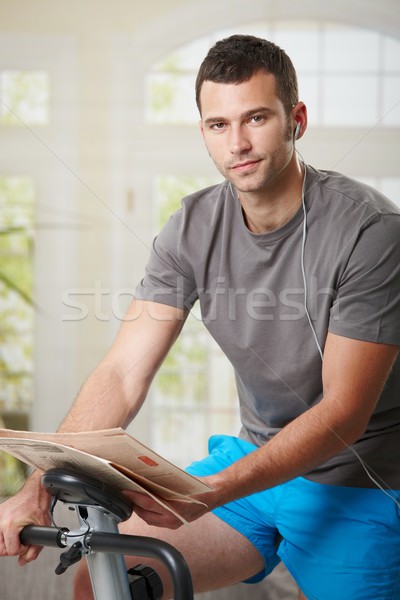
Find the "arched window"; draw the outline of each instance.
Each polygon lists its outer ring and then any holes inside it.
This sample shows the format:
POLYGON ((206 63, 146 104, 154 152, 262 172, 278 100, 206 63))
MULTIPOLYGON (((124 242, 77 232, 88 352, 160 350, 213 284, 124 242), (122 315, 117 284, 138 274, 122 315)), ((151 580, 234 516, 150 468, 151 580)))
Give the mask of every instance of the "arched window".
MULTIPOLYGON (((400 110, 399 106, 400 90, 400 41, 371 30, 319 22, 297 22, 290 22, 240 27, 240 33, 257 35, 275 42, 289 54, 298 73, 300 97, 305 100, 309 108, 310 125, 326 127, 354 127, 358 126, 385 127, 400 127, 400 110)), ((219 31, 177 49, 153 64, 146 77, 146 119, 148 123, 192 124, 197 122, 198 116, 193 99, 194 82, 198 68, 209 47, 217 40, 237 32, 237 29, 219 31)))

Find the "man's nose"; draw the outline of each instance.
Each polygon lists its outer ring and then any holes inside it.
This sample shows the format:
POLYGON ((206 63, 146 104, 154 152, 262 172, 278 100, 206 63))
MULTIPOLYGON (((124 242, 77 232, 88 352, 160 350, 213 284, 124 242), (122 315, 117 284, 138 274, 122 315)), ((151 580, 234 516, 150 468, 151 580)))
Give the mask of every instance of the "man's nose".
POLYGON ((247 151, 251 148, 251 144, 249 139, 243 126, 232 126, 230 133, 230 150, 232 154, 241 154, 247 151))

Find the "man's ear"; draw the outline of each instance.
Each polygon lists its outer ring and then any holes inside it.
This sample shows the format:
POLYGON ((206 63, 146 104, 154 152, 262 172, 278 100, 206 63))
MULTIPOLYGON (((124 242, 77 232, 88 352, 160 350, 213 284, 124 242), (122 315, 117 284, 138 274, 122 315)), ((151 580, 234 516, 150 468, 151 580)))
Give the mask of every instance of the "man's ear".
POLYGON ((293 135, 295 139, 302 137, 307 127, 307 108, 303 101, 299 101, 293 108, 292 112, 293 126, 293 135), (297 135, 294 134, 297 132, 297 135))

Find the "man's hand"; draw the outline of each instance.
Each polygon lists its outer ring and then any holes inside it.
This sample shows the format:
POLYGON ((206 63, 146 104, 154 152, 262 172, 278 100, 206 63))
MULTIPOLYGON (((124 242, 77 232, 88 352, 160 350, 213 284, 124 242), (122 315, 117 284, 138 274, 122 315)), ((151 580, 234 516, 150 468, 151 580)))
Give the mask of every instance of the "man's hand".
MULTIPOLYGON (((177 529, 183 524, 180 519, 146 494, 125 490, 124 494, 133 502, 134 506, 133 510, 136 514, 150 525, 172 529, 177 529)), ((180 514, 185 521, 190 522, 195 520, 208 512, 218 504, 216 500, 216 493, 211 491, 193 496, 193 499, 197 500, 203 504, 194 503, 177 500, 171 501, 162 501, 167 505, 180 514)), ((212 477, 199 479, 212 486, 212 477)))
POLYGON ((0 509, 0 556, 19 556, 18 562, 22 566, 36 559, 42 548, 35 546, 29 546, 21 544, 19 537, 21 530, 27 525, 50 525, 49 508, 49 504, 50 498, 40 485, 40 475, 35 473, 18 494, 1 504, 0 509))

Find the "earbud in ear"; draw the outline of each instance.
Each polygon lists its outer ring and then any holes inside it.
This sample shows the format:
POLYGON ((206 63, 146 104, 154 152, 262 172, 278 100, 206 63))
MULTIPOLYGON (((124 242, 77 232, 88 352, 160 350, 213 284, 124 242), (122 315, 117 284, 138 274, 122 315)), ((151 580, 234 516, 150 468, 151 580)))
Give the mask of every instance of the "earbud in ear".
POLYGON ((300 122, 298 122, 295 129, 294 134, 294 141, 296 141, 297 140, 300 133, 301 126, 300 122))

